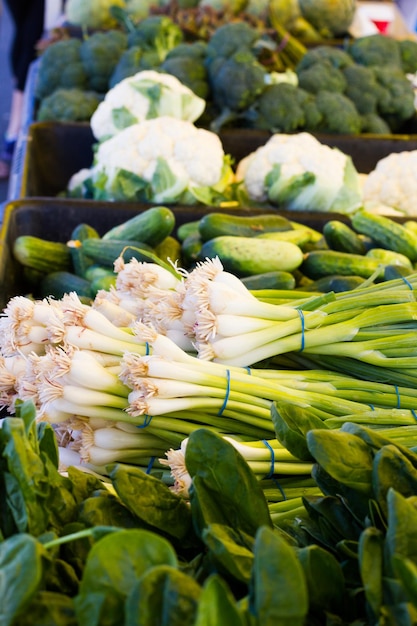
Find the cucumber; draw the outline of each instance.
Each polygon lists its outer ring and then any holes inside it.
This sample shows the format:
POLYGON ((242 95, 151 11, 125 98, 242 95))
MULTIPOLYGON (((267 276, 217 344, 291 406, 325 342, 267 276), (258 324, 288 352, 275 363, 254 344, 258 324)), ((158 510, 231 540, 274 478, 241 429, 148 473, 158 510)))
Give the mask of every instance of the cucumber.
POLYGON ((316 250, 306 254, 300 270, 309 277, 315 280, 321 277, 336 274, 347 276, 355 275, 365 278, 369 277, 379 270, 381 276, 383 273, 383 266, 379 260, 364 256, 331 250, 316 250))
POLYGON ((198 233, 199 229, 200 219, 191 221, 185 223, 178 226, 176 231, 176 235, 179 241, 183 242, 189 235, 198 233))
POLYGON ((325 293, 332 292, 338 293, 340 292, 349 291, 358 287, 365 283, 365 278, 355 275, 350 276, 336 275, 329 275, 317 279, 305 288, 310 291, 317 291, 325 293))
POLYGON ((406 229, 411 231, 417 234, 417 220, 408 220, 404 222, 403 225, 406 229))
POLYGON ((103 275, 96 278, 91 281, 91 288, 92 292, 95 296, 99 290, 109 291, 110 287, 115 286, 117 278, 116 274, 106 274, 108 275, 103 275))
POLYGON ((181 254, 184 264, 188 267, 193 264, 200 259, 201 250, 203 242, 198 232, 189 235, 182 243, 181 250, 181 254))
POLYGON ((199 231, 203 241, 207 241, 219 236, 229 236, 252 237, 265 232, 292 230, 291 222, 286 218, 277 214, 264 214, 256 216, 247 216, 231 215, 218 212, 214 212, 201 217, 199 225, 199 231))
POLYGON ((66 293, 75 292, 81 297, 90 298, 94 295, 89 281, 71 272, 65 271, 56 271, 45 275, 40 282, 39 289, 41 299, 50 296, 58 299, 62 298, 66 293))
POLYGON ((84 278, 87 268, 94 262, 86 256, 81 245, 84 240, 88 238, 94 238, 98 239, 100 237, 98 231, 93 227, 85 223, 80 223, 72 231, 70 239, 67 244, 70 249, 74 273, 84 278))
POLYGON ((264 239, 271 239, 283 241, 288 241, 293 243, 301 247, 312 241, 312 236, 310 230, 308 229, 297 228, 292 230, 283 231, 269 232, 263 233, 257 236, 257 238, 264 239))
POLYGON ((389 281, 387 280, 392 280, 400 278, 404 278, 403 279, 412 274, 416 271, 401 265, 386 265, 384 268, 384 280, 389 281))
POLYGON ((366 248, 364 243, 356 232, 347 224, 339 220, 330 220, 323 225, 323 234, 328 247, 333 250, 357 254, 366 254, 366 248))
POLYGON ((301 223, 290 220, 291 225, 293 229, 307 229, 310 233, 310 241, 314 243, 318 243, 322 241, 323 239, 323 233, 311 227, 301 223))
POLYGON ((200 253, 200 259, 219 257, 225 270, 233 273, 240 277, 264 273, 270 271, 281 270, 290 272, 300 266, 303 260, 303 253, 299 247, 291 242, 261 239, 257 237, 242 237, 225 235, 217 237, 203 243, 200 253))
POLYGON ((173 262, 178 261, 179 264, 181 264, 181 244, 176 238, 169 235, 159 244, 155 246, 154 251, 157 256, 164 261, 169 261, 173 262))
POLYGON ((147 209, 128 220, 116 226, 105 233, 102 237, 103 240, 119 240, 140 241, 147 244, 152 248, 162 242, 165 238, 173 232, 175 225, 175 216, 172 210, 167 207, 162 206, 158 206, 147 209))
POLYGON ((116 276, 115 272, 109 267, 104 267, 98 264, 93 264, 87 269, 86 273, 85 278, 91 282, 100 278, 109 276, 114 277, 116 276))
POLYGON ((417 261, 417 234, 392 219, 388 217, 374 214, 364 210, 360 210, 351 217, 352 224, 357 232, 370 236, 380 247, 400 253, 406 256, 413 262, 417 261))
POLYGON ((141 242, 126 240, 107 240, 92 238, 88 238, 82 242, 82 247, 85 254, 96 263, 100 264, 105 267, 112 268, 116 259, 123 253, 123 258, 127 263, 132 257, 140 261, 149 261, 149 257, 146 252, 153 252, 152 248, 148 245, 141 242))
POLYGON ((72 268, 72 262, 70 249, 65 243, 50 241, 35 236, 27 235, 20 235, 15 240, 13 246, 13 254, 16 260, 24 266, 43 272, 45 274, 55 271, 63 270, 70 271, 72 268))
POLYGON ((250 291, 270 289, 293 289, 296 282, 294 276, 289 272, 279 270, 275 271, 267 272, 260 274, 256 274, 241 278, 242 282, 250 291))
POLYGON ((378 259, 382 264, 387 265, 400 265, 409 269, 413 269, 413 265, 408 257, 398 252, 381 248, 373 248, 366 253, 366 257, 378 259))

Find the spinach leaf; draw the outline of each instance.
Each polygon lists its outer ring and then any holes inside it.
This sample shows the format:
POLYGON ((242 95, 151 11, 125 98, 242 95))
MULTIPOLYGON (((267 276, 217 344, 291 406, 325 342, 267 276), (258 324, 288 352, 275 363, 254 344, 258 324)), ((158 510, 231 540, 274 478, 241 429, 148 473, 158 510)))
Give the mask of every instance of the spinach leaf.
POLYGON ((199 601, 194 626, 244 626, 244 622, 233 595, 223 578, 216 574, 212 574, 206 579, 199 601))
POLYGON ((389 489, 387 497, 388 513, 388 526, 386 536, 386 545, 387 553, 391 558, 395 555, 405 556, 417 565, 417 508, 405 497, 393 489, 389 489))
POLYGON ((43 572, 42 561, 44 550, 42 544, 29 534, 19 533, 0 542, 0 625, 9 626, 13 623, 14 618, 22 612, 41 585, 43 572))
POLYGON ((124 528, 136 528, 140 526, 140 521, 131 513, 127 507, 122 504, 118 498, 109 492, 105 493, 100 492, 100 494, 86 498, 80 505, 79 520, 89 526, 101 525, 108 526, 112 526, 124 528))
POLYGON ((253 547, 254 541, 252 537, 242 532, 220 524, 209 524, 203 531, 202 538, 210 552, 210 556, 214 561, 219 571, 232 576, 241 582, 248 583, 250 579, 253 562, 253 547))
POLYGON ((88 624, 88 626, 114 626, 114 624, 123 623, 123 616, 125 601, 138 578, 150 568, 157 565, 166 565, 177 566, 177 559, 174 550, 168 541, 154 533, 143 529, 128 529, 109 533, 94 544, 88 556, 78 594, 75 599, 75 607, 77 618, 81 624, 88 624))
POLYGON ((382 533, 374 527, 368 527, 362 533, 359 540, 358 553, 360 575, 366 598, 375 619, 379 617, 381 608, 383 603, 383 560, 384 538, 382 533))
POLYGON ((387 511, 386 501, 388 492, 391 488, 405 497, 411 496, 417 493, 417 471, 413 465, 400 451, 396 446, 391 444, 383 447, 375 454, 373 465, 372 480, 374 496, 384 513, 387 511))
POLYGON ((280 534, 263 525, 257 532, 255 542, 253 574, 249 589, 250 608, 257 618, 259 624, 263 626, 303 626, 309 609, 307 585, 303 569, 296 555, 295 549, 285 541, 280 534))
POLYGON ((295 551, 297 555, 304 572, 306 583, 307 581, 308 594, 310 607, 314 610, 327 611, 331 613, 338 614, 343 606, 346 591, 343 572, 341 566, 335 557, 328 551, 316 545, 312 545, 295 551))
POLYGON ((274 426, 277 438, 284 447, 292 454, 299 459, 305 461, 311 461, 315 459, 308 448, 306 440, 306 435, 309 430, 318 429, 328 429, 325 423, 319 418, 306 408, 283 402, 274 402, 271 407, 271 416, 274 426))
POLYGON ((199 533, 210 524, 222 524, 255 537, 257 529, 263 525, 273 527, 266 499, 257 479, 244 458, 230 443, 212 431, 202 428, 191 433, 186 450, 186 466, 192 478, 190 499, 193 518, 199 533))
POLYGON ((191 577, 172 566, 166 565, 157 565, 144 573, 132 588, 126 601, 125 626, 193 626, 201 591, 200 585, 191 577))
POLYGON ((193 529, 190 508, 183 499, 173 492, 159 479, 149 475, 137 467, 117 464, 110 471, 110 477, 117 493, 123 503, 137 518, 145 523, 150 527, 163 533, 169 537, 187 544, 193 539, 193 529))
POLYGON ((23 615, 19 616, 13 623, 13 626, 78 626, 73 606, 73 600, 70 596, 55 592, 42 590, 37 593, 23 615))

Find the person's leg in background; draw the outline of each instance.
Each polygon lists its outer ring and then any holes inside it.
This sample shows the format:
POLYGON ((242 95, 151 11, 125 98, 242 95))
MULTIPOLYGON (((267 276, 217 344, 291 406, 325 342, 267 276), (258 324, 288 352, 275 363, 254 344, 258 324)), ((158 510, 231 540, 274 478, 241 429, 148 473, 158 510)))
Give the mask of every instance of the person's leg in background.
POLYGON ((0 156, 0 178, 8 178, 15 145, 21 127, 25 85, 30 65, 36 57, 36 44, 42 37, 44 28, 45 0, 4 0, 14 25, 14 32, 10 52, 10 61, 14 83, 13 87, 8 124, 0 156))

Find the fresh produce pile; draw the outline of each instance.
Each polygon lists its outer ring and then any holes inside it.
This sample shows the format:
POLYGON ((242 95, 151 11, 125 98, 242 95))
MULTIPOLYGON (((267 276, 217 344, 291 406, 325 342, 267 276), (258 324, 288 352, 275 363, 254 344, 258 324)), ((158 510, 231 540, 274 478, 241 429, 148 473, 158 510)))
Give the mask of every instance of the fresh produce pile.
POLYGON ((143 70, 152 70, 171 74, 206 101, 205 111, 198 119, 198 124, 218 132, 223 126, 264 129, 274 132, 290 132, 303 130, 319 133, 360 134, 365 133, 386 134, 403 132, 415 115, 415 95, 410 77, 417 72, 417 42, 413 40, 400 40, 377 34, 348 41, 342 48, 324 44, 308 49, 291 36, 287 42, 285 31, 275 24, 273 28, 262 28, 240 18, 220 25, 206 39, 188 40, 183 29, 168 15, 159 14, 147 17, 136 23, 128 21, 128 30, 113 30, 95 32, 84 39, 70 38, 51 44, 41 55, 36 94, 39 103, 37 120, 55 120, 88 121, 103 96, 122 80, 143 70))

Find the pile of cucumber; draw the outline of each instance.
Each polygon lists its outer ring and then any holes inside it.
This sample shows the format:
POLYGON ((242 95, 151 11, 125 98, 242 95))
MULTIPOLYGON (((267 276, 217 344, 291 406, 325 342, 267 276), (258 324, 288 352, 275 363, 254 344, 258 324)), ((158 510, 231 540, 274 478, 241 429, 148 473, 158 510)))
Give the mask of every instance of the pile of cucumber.
POLYGON ((410 220, 400 221, 363 210, 359 211, 349 219, 341 216, 325 216, 320 230, 278 213, 247 215, 213 211, 193 221, 177 224, 175 211, 165 206, 154 206, 123 222, 100 236, 93 226, 81 223, 69 234, 67 243, 51 241, 23 234, 15 239, 13 250, 14 258, 24 266, 24 272, 35 297, 59 297, 73 290, 86 299, 92 299, 99 289, 107 289, 115 283, 114 261, 121 255, 126 262, 133 257, 141 261, 162 263, 177 262, 180 267, 191 269, 199 261, 209 258, 219 257, 225 269, 237 275, 252 290, 277 289, 308 289, 322 292, 349 290, 369 280, 380 281, 413 274, 417 260, 417 221, 410 220))

